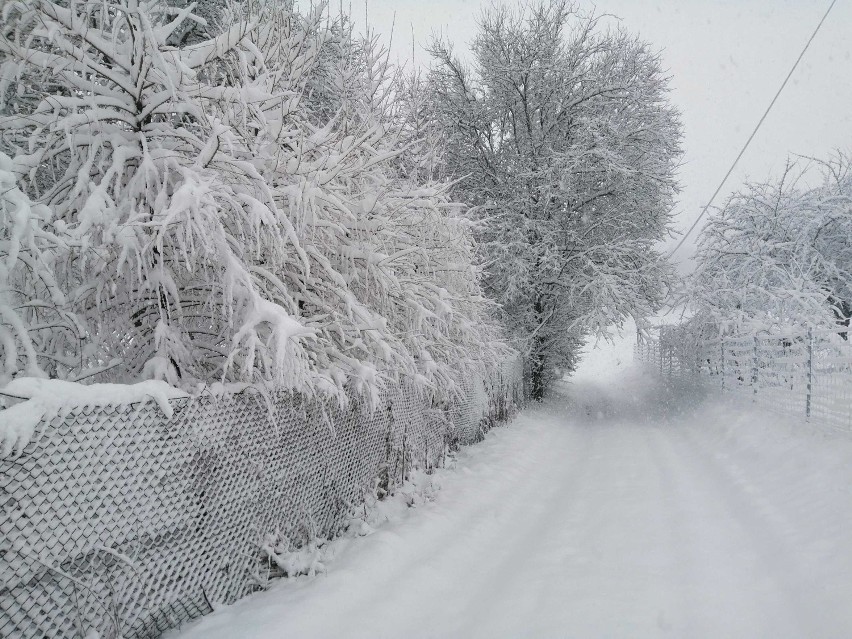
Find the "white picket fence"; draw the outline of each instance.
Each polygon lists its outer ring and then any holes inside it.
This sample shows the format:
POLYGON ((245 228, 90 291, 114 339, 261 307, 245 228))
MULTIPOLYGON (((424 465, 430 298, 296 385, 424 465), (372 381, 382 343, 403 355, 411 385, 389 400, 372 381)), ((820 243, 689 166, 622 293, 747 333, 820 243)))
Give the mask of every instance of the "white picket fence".
POLYGON ((732 393, 737 393, 770 410, 790 416, 800 416, 809 421, 839 430, 852 431, 852 343, 846 329, 826 330, 808 329, 787 334, 743 335, 714 340, 697 341, 685 330, 676 326, 664 326, 657 329, 658 335, 638 336, 635 351, 636 359, 654 367, 665 377, 702 381, 732 393))

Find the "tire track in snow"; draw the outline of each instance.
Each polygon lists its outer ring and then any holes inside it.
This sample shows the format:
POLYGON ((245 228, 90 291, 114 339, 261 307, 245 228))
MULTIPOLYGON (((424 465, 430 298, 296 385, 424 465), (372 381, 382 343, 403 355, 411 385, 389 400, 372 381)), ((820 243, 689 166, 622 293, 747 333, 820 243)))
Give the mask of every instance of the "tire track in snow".
MULTIPOLYGON (((586 442, 556 422, 549 410, 534 410, 540 427, 535 433, 537 440, 534 450, 523 450, 531 445, 529 439, 513 441, 507 452, 509 456, 522 456, 535 463, 526 465, 521 490, 514 485, 494 493, 488 507, 496 516, 479 529, 480 535, 471 535, 466 516, 460 517, 451 533, 451 537, 467 539, 466 543, 446 544, 447 536, 433 541, 434 550, 445 570, 463 577, 445 598, 440 612, 443 622, 441 637, 477 637, 476 627, 495 613, 500 604, 496 594, 497 589, 516 580, 533 550, 531 541, 538 537, 551 514, 557 495, 573 483, 572 478, 588 456, 582 453, 586 442), (469 628, 472 619, 474 627, 469 628)), ((423 624, 414 623, 414 627, 426 624, 437 613, 433 608, 414 612, 423 624)), ((512 602, 513 615, 521 614, 516 602, 512 602)), ((409 566, 414 572, 408 575, 416 580, 418 567, 409 566)))
POLYGON ((839 619, 838 612, 848 608, 849 602, 839 601, 814 578, 813 571, 800 560, 803 540, 796 540, 796 532, 802 528, 802 520, 787 513, 791 502, 775 503, 761 488, 764 477, 752 477, 742 468, 732 464, 704 445, 695 435, 694 428, 678 428, 675 444, 683 458, 692 460, 710 484, 715 485, 730 516, 740 524, 739 529, 746 533, 757 561, 757 570, 774 584, 776 597, 781 601, 788 623, 774 636, 807 637, 848 636, 848 628, 829 628, 827 620, 839 619))
POLYGON ((563 490, 559 491, 549 510, 533 528, 541 529, 507 554, 525 558, 511 579, 499 581, 480 596, 492 615, 471 615, 469 623, 452 637, 582 637, 613 636, 636 637, 679 636, 670 632, 678 625, 679 611, 689 604, 678 581, 688 581, 682 570, 683 563, 676 536, 679 531, 666 517, 671 511, 652 447, 655 429, 626 424, 568 418, 561 428, 583 442, 574 453, 571 471, 563 473, 563 490))
POLYGON ((794 586, 804 575, 792 559, 793 553, 749 504, 743 492, 712 465, 707 452, 696 447, 686 434, 689 425, 675 423, 669 430, 671 436, 665 439, 669 461, 676 470, 675 478, 681 493, 679 503, 687 505, 693 540, 692 549, 699 554, 693 565, 700 571, 693 579, 693 584, 711 605, 698 608, 704 618, 699 621, 702 628, 718 628, 719 636, 792 638, 822 636, 806 626, 814 615, 810 612, 811 602, 803 602, 800 598, 811 599, 802 589, 794 586))
POLYGON ((675 585, 679 572, 679 564, 672 552, 674 531, 665 515, 668 509, 653 455, 649 454, 652 431, 646 427, 624 424, 620 419, 613 422, 585 422, 577 425, 594 438, 597 452, 588 474, 578 483, 577 492, 583 496, 574 503, 566 502, 563 506, 565 512, 573 512, 574 544, 578 550, 572 570, 570 593, 574 600, 566 605, 574 609, 566 617, 566 625, 576 637, 599 636, 654 637, 664 635, 672 628, 672 616, 684 603, 682 592, 675 585))
POLYGON ((595 440, 582 431, 567 424, 563 418, 550 417, 550 428, 543 434, 557 459, 556 463, 550 467, 543 465, 538 468, 539 482, 547 486, 514 525, 515 529, 499 546, 490 550, 488 577, 484 582, 490 587, 473 590, 476 594, 467 605, 467 609, 484 610, 489 614, 463 617, 454 637, 471 637, 524 636, 537 619, 549 614, 553 618, 553 610, 543 610, 541 603, 552 579, 559 578, 555 572, 565 551, 564 547, 554 548, 552 542, 555 536, 561 538, 574 522, 567 520, 565 504, 575 503, 595 453, 595 440))

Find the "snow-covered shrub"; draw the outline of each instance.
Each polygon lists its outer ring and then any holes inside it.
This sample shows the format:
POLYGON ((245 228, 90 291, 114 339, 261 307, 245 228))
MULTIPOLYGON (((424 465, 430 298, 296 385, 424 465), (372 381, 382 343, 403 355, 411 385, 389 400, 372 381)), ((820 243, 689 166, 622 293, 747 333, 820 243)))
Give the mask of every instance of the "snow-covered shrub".
POLYGON ((280 300, 289 296, 251 268, 261 262, 269 271, 304 267, 287 220, 251 160, 250 154, 231 128, 210 114, 203 101, 221 89, 212 85, 210 72, 232 49, 246 46, 252 25, 239 23, 214 40, 177 50, 166 43, 171 32, 191 17, 187 11, 173 16, 161 2, 128 0, 97 3, 72 2, 67 6, 40 0, 3 3, 3 77, 30 87, 42 81, 54 91, 36 99, 13 101, 0 122, 6 143, 15 153, 14 170, 25 179, 34 199, 53 210, 54 226, 70 236, 76 245, 61 268, 75 304, 87 320, 99 357, 121 357, 123 375, 163 378, 173 383, 222 377, 231 367, 250 379, 257 374, 281 381, 298 380, 303 345, 294 337, 309 334, 280 300))
POLYGON ((828 160, 814 162, 823 177, 818 186, 807 186, 808 168, 795 163, 788 164, 780 179, 747 184, 710 217, 699 238, 696 269, 691 279, 688 292, 695 315, 691 323, 705 325, 715 334, 774 332, 791 327, 816 326, 829 328, 848 323, 852 308, 852 157, 841 153, 828 160))
POLYGON ((501 348, 489 323, 472 258, 472 239, 467 222, 457 215, 459 206, 449 201, 448 186, 401 170, 397 159, 407 149, 402 137, 405 115, 398 112, 396 73, 373 37, 357 38, 344 20, 324 23, 321 7, 305 18, 280 7, 268 7, 257 20, 256 45, 264 54, 264 64, 248 68, 243 83, 253 88, 242 96, 280 96, 260 104, 254 97, 233 111, 241 120, 232 124, 248 142, 276 201, 286 210, 308 268, 276 272, 297 300, 298 318, 314 335, 309 355, 315 383, 336 390, 349 383, 374 393, 383 377, 409 378, 435 389, 451 389, 475 369, 494 362, 501 348))
POLYGON ((275 382, 304 390, 340 391, 351 385, 375 398, 383 379, 404 377, 449 393, 467 373, 494 361, 501 346, 487 320, 487 308, 472 261, 472 236, 444 184, 402 171, 398 158, 406 149, 402 133, 406 117, 394 107, 395 72, 373 39, 355 37, 344 20, 326 22, 321 5, 302 17, 285 2, 237 4, 223 14, 223 31, 209 40, 177 37, 199 18, 162 0, 106 0, 100 3, 2 0, 0 134, 22 191, 44 211, 42 227, 64 238, 51 266, 77 327, 79 363, 63 371, 44 371, 64 378, 111 362, 110 380, 155 378, 186 386, 213 381, 275 382))

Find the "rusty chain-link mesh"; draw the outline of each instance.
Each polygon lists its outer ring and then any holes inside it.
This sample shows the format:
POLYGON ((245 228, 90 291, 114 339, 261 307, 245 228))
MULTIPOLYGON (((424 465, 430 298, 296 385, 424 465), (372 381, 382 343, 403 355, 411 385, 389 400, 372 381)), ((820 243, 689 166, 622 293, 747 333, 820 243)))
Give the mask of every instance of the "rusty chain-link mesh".
POLYGON ((343 409, 338 404, 280 391, 267 399, 247 392, 225 396, 172 400, 174 415, 168 419, 153 402, 126 405, 81 407, 38 426, 37 435, 20 457, 0 461, 0 635, 5 639, 99 636, 103 639, 156 637, 164 631, 264 587, 268 570, 260 550, 265 535, 282 535, 297 544, 337 536, 353 510, 368 495, 397 486, 412 468, 430 469, 441 464, 448 446, 476 442, 490 426, 508 418, 522 400, 520 362, 509 362, 483 380, 466 383, 465 399, 447 407, 435 407, 413 389, 404 386, 387 390, 377 410, 370 412, 353 400, 343 409))

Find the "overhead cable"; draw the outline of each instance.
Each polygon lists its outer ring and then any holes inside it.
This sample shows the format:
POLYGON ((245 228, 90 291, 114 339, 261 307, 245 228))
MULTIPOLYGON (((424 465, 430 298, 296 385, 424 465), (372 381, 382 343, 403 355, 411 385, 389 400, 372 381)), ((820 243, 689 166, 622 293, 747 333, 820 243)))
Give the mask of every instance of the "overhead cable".
POLYGON ((674 249, 668 254, 667 259, 671 258, 682 246, 711 206, 739 161, 747 149, 791 77, 834 6, 837 0, 832 0, 826 11, 805 45, 789 72, 742 148, 708 202, 704 207, 699 215, 674 249))

